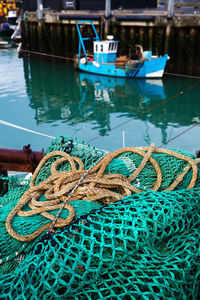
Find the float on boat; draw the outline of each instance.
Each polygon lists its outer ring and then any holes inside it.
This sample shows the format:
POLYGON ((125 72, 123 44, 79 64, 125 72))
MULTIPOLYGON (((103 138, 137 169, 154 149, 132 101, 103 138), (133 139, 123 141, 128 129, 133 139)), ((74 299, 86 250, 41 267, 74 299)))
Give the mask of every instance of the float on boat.
POLYGON ((76 27, 78 32, 79 40, 79 51, 75 58, 75 68, 85 72, 102 75, 119 77, 134 78, 160 78, 163 76, 165 67, 167 62, 169 58, 168 53, 163 56, 158 56, 152 55, 152 51, 143 51, 143 47, 140 45, 135 45, 135 57, 137 58, 131 59, 125 55, 123 56, 117 57, 117 53, 119 41, 114 40, 112 35, 107 36, 107 40, 100 40, 98 34, 94 25, 93 21, 83 20, 85 21, 76 21, 76 27), (88 25, 92 27, 92 36, 83 37, 81 31, 81 26, 88 25), (92 41, 93 45, 93 53, 89 54, 85 44, 87 41, 92 41))

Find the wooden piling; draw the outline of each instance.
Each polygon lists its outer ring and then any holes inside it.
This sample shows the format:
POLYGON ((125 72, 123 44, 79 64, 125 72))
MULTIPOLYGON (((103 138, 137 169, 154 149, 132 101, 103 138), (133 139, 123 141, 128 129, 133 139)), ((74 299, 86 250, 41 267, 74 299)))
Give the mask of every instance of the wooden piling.
MULTIPOLYGON (((200 46, 200 23, 197 17, 186 18, 180 17, 169 18, 160 16, 153 19, 155 20, 140 21, 136 21, 130 18, 124 21, 112 17, 109 21, 109 29, 108 33, 113 35, 115 39, 119 40, 119 55, 125 54, 129 56, 129 49, 134 47, 135 44, 141 44, 145 50, 152 50, 153 54, 162 55, 166 53, 171 57, 165 69, 169 72, 175 73, 180 72, 180 73, 198 75, 200 71, 200 59, 198 54, 198 50, 200 46)), ((38 22, 37 18, 37 14, 29 13, 26 20, 22 22, 22 39, 23 49, 50 54, 57 56, 73 57, 78 51, 78 38, 75 23, 76 19, 67 18, 63 20, 59 20, 59 14, 46 13, 44 20, 38 22)), ((95 23, 96 28, 100 38, 106 38, 106 23, 103 14, 95 23)), ((125 14, 124 18, 128 18, 125 14)), ((90 19, 90 14, 87 18, 90 19)))

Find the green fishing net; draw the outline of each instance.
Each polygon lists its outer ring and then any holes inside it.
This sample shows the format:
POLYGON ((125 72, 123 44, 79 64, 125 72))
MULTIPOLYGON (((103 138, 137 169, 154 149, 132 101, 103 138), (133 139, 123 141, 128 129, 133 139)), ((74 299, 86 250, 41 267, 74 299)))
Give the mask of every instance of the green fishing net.
MULTIPOLYGON (((126 197, 115 203, 104 206, 98 202, 90 202, 81 200, 72 202, 76 210, 76 217, 70 225, 56 230, 54 234, 44 234, 30 242, 20 242, 9 235, 5 227, 5 221, 8 214, 19 200, 21 196, 29 187, 29 181, 13 180, 8 185, 8 192, 0 198, 0 299, 149 299, 198 299, 200 282, 200 191, 199 175, 194 189, 186 189, 192 177, 192 169, 185 176, 174 192, 163 192, 185 168, 189 164, 167 154, 153 153, 152 157, 159 163, 163 175, 160 191, 156 192, 149 191, 126 197)), ((107 152, 95 148, 80 140, 65 136, 61 136, 52 141, 46 152, 47 153, 57 150, 61 150, 82 159, 86 170, 107 152)), ((143 158, 134 153, 126 152, 113 159, 106 168, 106 173, 119 173, 129 177, 139 166, 143 158)), ((49 221, 41 215, 36 215, 29 217, 14 216, 12 226, 22 234, 28 234, 49 221)), ((132 184, 144 191, 150 190, 156 178, 156 173, 151 163, 147 162, 145 167, 132 184)), ((37 176, 36 185, 49 177, 51 164, 55 161, 56 157, 48 160, 37 176)), ((70 170, 69 163, 63 163, 58 170, 70 170)), ((196 157, 188 152, 172 149, 194 159, 196 157)), ((61 217, 66 217, 67 211, 61 211, 61 217)), ((45 197, 41 196, 41 201, 45 201, 45 197)), ((59 212, 55 210, 52 214, 59 212)))
POLYGON ((11 274, 1 275, 0 288, 2 296, 14 299, 23 294, 23 299, 137 299, 197 299, 199 290, 200 270, 200 207, 199 192, 194 190, 184 190, 173 192, 149 192, 136 194, 125 198, 121 201, 91 212, 77 220, 65 229, 59 229, 54 235, 42 237, 35 245, 16 269, 11 274))
MULTIPOLYGON (((96 148, 83 141, 67 136, 59 136, 52 141, 45 154, 58 150, 63 151, 82 160, 86 169, 97 162, 99 158, 105 156, 107 152, 96 148)), ((162 183, 159 190, 161 191, 165 189, 176 179, 178 175, 182 173, 184 169, 189 163, 185 161, 177 158, 168 154, 154 153, 151 156, 156 160, 160 167, 162 175, 162 183)), ((120 154, 115 158, 112 161, 106 168, 105 173, 118 173, 128 177, 138 168, 144 158, 136 153, 126 152, 121 154, 120 154)), ((131 184, 144 191, 149 190, 152 188, 157 176, 154 168, 150 162, 147 162, 145 167, 131 184)), ((36 184, 38 184, 49 177, 51 164, 58 158, 55 157, 48 160, 40 172, 37 177, 36 184)), ((184 177, 176 189, 183 189, 188 187, 192 177, 192 170, 190 170, 184 177)), ((194 159, 197 157, 187 151, 171 148, 175 152, 194 159)), ((70 170, 70 165, 68 164, 63 164, 60 170, 70 170)), ((195 187, 200 187, 200 178, 198 178, 195 187)))
MULTIPOLYGON (((9 213, 16 205, 20 198, 29 188, 30 180, 24 179, 20 180, 16 175, 9 178, 2 177, 2 181, 4 178, 4 187, 0 201, 0 234, 1 238, 0 249, 0 273, 8 273, 14 269, 20 263, 22 255, 21 253, 28 253, 33 244, 37 242, 37 238, 33 243, 21 242, 9 236, 5 226, 5 221, 9 213), (7 193, 3 196, 3 195, 7 189, 7 193)), ((82 141, 68 137, 65 138, 61 136, 55 139, 48 148, 45 154, 47 154, 52 151, 60 150, 80 158, 84 163, 85 167, 87 167, 91 164, 95 163, 98 159, 106 154, 105 151, 97 149, 82 141)), ((18 216, 15 216, 12 224, 14 229, 24 235, 30 234, 43 225, 49 222, 46 218, 40 215, 34 215, 26 218, 18 216)), ((98 202, 89 203, 84 201, 76 201, 73 205, 76 209, 77 215, 84 214, 92 209, 98 208, 103 205, 98 202)), ((36 180, 36 185, 48 178, 50 174, 50 168, 52 164, 58 157, 57 156, 53 158, 50 158, 39 173, 36 180)), ((67 163, 60 166, 60 170, 69 170, 71 166, 67 163)), ((63 210, 60 216, 64 218, 68 217, 68 211, 63 210)), ((58 209, 50 212, 56 216, 58 209)), ((41 196, 40 201, 45 201, 45 197, 41 196)), ((24 210, 28 210, 27 206, 24 210)))

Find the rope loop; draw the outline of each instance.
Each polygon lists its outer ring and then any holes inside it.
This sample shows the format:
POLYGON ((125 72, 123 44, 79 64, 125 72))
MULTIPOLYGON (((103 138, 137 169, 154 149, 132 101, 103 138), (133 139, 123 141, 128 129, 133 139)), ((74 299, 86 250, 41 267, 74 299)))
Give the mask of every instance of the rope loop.
POLYGON ((71 223, 75 215, 75 209, 69 202, 80 200, 91 201, 100 201, 104 204, 109 204, 120 200, 124 197, 134 193, 144 192, 130 183, 137 178, 148 162, 150 162, 155 170, 157 175, 156 179, 152 186, 151 190, 156 191, 160 188, 162 181, 162 173, 159 165, 152 156, 152 153, 157 153, 168 154, 188 163, 182 173, 178 175, 176 179, 164 191, 170 191, 176 188, 178 184, 182 181, 187 172, 192 168, 192 178, 187 188, 190 189, 195 186, 198 175, 198 168, 197 164, 200 163, 200 158, 194 160, 191 158, 183 155, 171 150, 156 148, 154 143, 149 147, 126 147, 107 154, 106 156, 102 157, 93 165, 87 170, 84 170, 84 163, 78 158, 61 151, 55 151, 48 154, 41 160, 32 177, 29 190, 26 191, 15 207, 9 214, 6 220, 6 226, 7 230, 11 236, 20 241, 30 241, 36 238, 46 230, 49 232, 53 231, 53 227, 62 227, 71 223), (105 170, 112 160, 122 154, 127 152, 140 155, 143 159, 138 167, 128 178, 121 174, 105 174, 105 170), (16 232, 12 226, 12 221, 15 215, 26 217, 38 214, 50 220, 47 224, 43 225, 34 232, 28 235, 22 235, 16 232), (51 165, 51 174, 46 180, 35 185, 36 178, 48 160, 55 156, 59 157, 51 165), (56 167, 65 162, 69 163, 71 169, 68 171, 58 171, 56 167), (67 210, 68 214, 67 218, 60 218, 61 210, 67 210), (31 210, 21 210, 26 203, 31 210), (52 210, 58 210, 56 216, 50 213, 52 210), (43 194, 46 200, 41 202, 40 198, 43 194))

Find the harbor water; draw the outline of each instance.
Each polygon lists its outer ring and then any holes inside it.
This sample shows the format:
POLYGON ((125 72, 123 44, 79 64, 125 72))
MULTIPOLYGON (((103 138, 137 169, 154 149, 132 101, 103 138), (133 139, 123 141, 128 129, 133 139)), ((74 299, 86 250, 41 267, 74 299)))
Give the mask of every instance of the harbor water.
POLYGON ((200 106, 199 102, 200 86, 200 79, 188 77, 166 75, 161 79, 124 79, 100 76, 83 73, 74 70, 73 64, 57 61, 42 60, 38 58, 18 58, 16 48, 0 49, 0 148, 22 149, 24 145, 31 144, 31 149, 39 152, 42 148, 46 149, 53 137, 60 135, 69 135, 88 142, 96 147, 111 151, 124 147, 147 146, 154 142, 157 147, 169 148, 173 147, 189 151, 193 153, 200 148, 200 125, 200 106))

